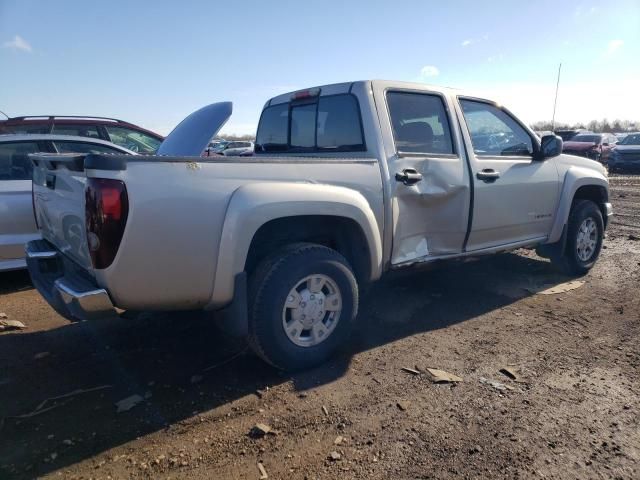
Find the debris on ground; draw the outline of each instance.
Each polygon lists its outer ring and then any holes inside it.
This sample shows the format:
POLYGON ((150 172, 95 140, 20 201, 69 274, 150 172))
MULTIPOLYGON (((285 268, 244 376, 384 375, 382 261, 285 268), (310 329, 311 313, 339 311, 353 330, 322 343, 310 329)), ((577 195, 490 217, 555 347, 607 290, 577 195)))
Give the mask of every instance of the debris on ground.
POLYGON ((484 377, 480 377, 479 379, 480 383, 488 385, 495 389, 499 391, 514 390, 514 388, 512 387, 496 381, 488 379, 484 377))
POLYGON ((329 414, 327 407, 323 405, 322 408, 322 412, 323 410, 324 415, 328 416, 328 412, 329 414))
POLYGON ((144 399, 140 394, 135 394, 119 401, 115 404, 117 408, 117 413, 125 412, 130 410, 140 403, 144 401, 144 399))
POLYGON ((253 438, 261 438, 268 434, 275 435, 278 433, 268 425, 261 423, 257 423, 259 424, 254 425, 249 432, 249 436, 253 438))
POLYGON ((512 369, 508 367, 504 367, 499 370, 499 373, 501 373, 511 379, 517 382, 521 381, 520 376, 512 369))
POLYGON ((15 330, 20 330, 25 329, 28 327, 21 322, 16 320, 8 320, 6 314, 2 313, 0 317, 0 332, 4 331, 15 330))
POLYGON ((333 443, 337 446, 342 444, 344 440, 344 437, 342 436, 337 436, 333 443))
POLYGON ((399 400, 396 404, 398 408, 402 411, 406 411, 409 407, 411 402, 409 401, 399 400))
POLYGON ((263 480, 268 479, 268 475, 264 466, 261 462, 258 462, 257 465, 260 475, 259 480, 263 480))
POLYGON ((402 367, 401 370, 405 372, 409 373, 413 375, 420 375, 420 371, 407 367, 402 367))
POLYGON ((341 459, 341 455, 340 453, 336 451, 332 451, 329 456, 328 458, 332 461, 338 461, 341 459))
POLYGON ((640 237, 636 235, 632 234, 629 234, 628 237, 629 240, 636 241, 640 241, 640 237))
POLYGON ((548 295, 564 293, 581 287, 586 282, 578 280, 574 280, 562 283, 550 286, 548 285, 542 285, 538 287, 528 287, 525 289, 534 294, 548 295))
POLYGON ((39 352, 34 355, 34 359, 37 360, 44 358, 50 355, 50 352, 39 352))
POLYGON ((456 375, 439 369, 427 368, 427 372, 432 376, 432 383, 455 383, 460 382, 464 379, 456 375))

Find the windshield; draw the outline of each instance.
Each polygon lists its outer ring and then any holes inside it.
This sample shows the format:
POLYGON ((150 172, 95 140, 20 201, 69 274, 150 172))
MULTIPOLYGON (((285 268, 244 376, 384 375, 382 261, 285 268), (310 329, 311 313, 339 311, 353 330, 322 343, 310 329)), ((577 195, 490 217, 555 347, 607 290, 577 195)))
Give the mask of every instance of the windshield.
POLYGON ((640 145, 640 133, 636 133, 638 134, 631 134, 627 136, 617 144, 622 145, 640 145))
POLYGON ((574 137, 569 141, 580 142, 599 143, 601 139, 601 135, 589 135, 581 134, 574 137))

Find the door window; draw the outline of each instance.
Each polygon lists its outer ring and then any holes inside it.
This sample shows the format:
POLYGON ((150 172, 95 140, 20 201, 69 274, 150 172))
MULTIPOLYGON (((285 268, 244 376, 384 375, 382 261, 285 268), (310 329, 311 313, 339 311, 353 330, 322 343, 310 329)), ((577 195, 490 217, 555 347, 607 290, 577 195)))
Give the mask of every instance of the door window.
POLYGON ((523 127, 512 117, 503 110, 489 103, 462 99, 460 102, 469 132, 475 154, 479 157, 488 156, 520 156, 531 157, 534 151, 532 139, 523 127))
POLYGON ((97 154, 102 153, 122 153, 122 152, 114 148, 105 145, 68 141, 54 141, 54 144, 59 153, 84 153, 86 154, 93 153, 97 154))
POLYGON ((435 95, 405 92, 387 92, 387 100, 397 153, 450 154, 454 154, 453 144, 449 122, 442 97, 435 95))
POLYGON ((154 154, 160 146, 161 142, 160 140, 144 133, 129 128, 110 126, 105 126, 111 142, 133 151, 145 154, 154 154))
POLYGON ((0 180, 31 180, 32 176, 32 164, 28 157, 28 154, 40 152, 37 142, 8 142, 6 143, 0 143, 0 180))

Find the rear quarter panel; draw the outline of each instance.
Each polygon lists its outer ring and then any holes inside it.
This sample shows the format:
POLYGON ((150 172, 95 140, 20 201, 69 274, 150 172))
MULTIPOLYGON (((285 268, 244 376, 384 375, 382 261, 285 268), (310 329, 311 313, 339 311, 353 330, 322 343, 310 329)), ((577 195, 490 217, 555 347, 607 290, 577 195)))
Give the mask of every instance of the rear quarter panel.
MULTIPOLYGON (((229 282, 237 272, 224 270, 225 278, 215 279, 219 255, 228 255, 220 250, 222 232, 230 200, 235 191, 253 183, 272 184, 274 191, 290 183, 332 185, 352 190, 365 199, 373 214, 380 239, 383 226, 383 204, 382 183, 378 161, 370 158, 322 158, 264 157, 199 159, 194 157, 192 161, 129 161, 125 171, 86 171, 89 177, 118 178, 125 182, 129 199, 129 216, 118 254, 110 268, 95 271, 97 282, 107 288, 116 306, 125 309, 146 309, 173 310, 223 306, 231 300, 228 292, 212 301, 215 282, 229 282)), ((251 239, 237 239, 244 244, 251 239)))

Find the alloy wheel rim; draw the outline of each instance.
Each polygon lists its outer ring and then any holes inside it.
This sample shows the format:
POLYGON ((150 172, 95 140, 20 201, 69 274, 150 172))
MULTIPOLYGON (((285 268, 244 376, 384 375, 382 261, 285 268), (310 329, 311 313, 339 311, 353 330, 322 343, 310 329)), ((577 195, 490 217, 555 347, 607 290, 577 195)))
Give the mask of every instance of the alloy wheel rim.
POLYGON ((282 313, 282 323, 284 331, 291 342, 298 346, 305 347, 310 347, 318 345, 327 339, 335 329, 339 321, 342 309, 342 295, 335 281, 323 274, 313 274, 307 276, 298 282, 290 291, 286 298, 282 313))
POLYGON ((590 260, 593 256, 596 250, 598 239, 597 235, 598 231, 596 223, 592 217, 587 217, 581 224, 578 230, 576 245, 576 252, 579 259, 584 262, 590 260))

